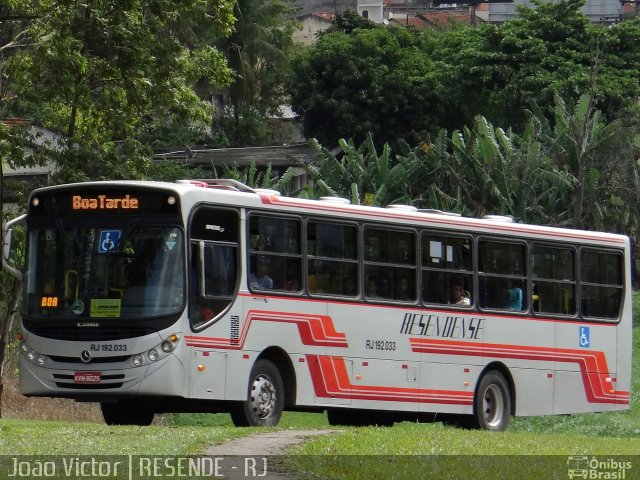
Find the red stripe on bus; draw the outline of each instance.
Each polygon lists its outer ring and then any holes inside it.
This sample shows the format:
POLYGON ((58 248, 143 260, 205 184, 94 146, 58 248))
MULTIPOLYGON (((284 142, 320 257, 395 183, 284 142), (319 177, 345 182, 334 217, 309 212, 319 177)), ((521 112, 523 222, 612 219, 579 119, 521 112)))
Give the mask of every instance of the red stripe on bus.
POLYGON ((467 342, 418 338, 409 338, 413 352, 447 355, 470 356, 481 356, 484 360, 488 358, 502 358, 573 363, 579 366, 587 399, 591 403, 629 404, 629 392, 623 391, 616 391, 609 377, 610 373, 604 352, 600 351, 587 351, 575 349, 566 349, 547 347, 467 342))
POLYGON ((297 326, 301 340, 304 345, 317 346, 346 347, 348 346, 345 334, 336 331, 331 317, 324 315, 303 314, 298 313, 252 310, 248 313, 241 332, 238 338, 225 338, 190 335, 185 336, 186 346, 209 348, 219 348, 241 350, 244 346, 251 324, 256 321, 279 323, 291 323, 297 326))
POLYGON ((445 390, 366 385, 357 385, 350 382, 345 359, 341 357, 318 355, 306 355, 308 363, 316 397, 321 398, 336 398, 352 400, 368 400, 422 403, 473 405, 473 392, 453 390, 445 390))

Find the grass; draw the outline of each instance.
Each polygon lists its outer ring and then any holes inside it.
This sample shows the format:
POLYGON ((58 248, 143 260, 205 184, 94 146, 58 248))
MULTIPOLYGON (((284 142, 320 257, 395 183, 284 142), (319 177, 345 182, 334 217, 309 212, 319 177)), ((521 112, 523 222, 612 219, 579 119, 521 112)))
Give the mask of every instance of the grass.
POLYGON ((257 429, 237 429, 233 427, 225 427, 207 428, 183 426, 178 427, 162 426, 139 427, 133 426, 110 426, 94 423, 79 423, 55 421, 30 421, 6 419, 0 419, 0 455, 179 455, 189 455, 203 452, 207 446, 225 441, 230 438, 243 436, 255 433, 257 429))
POLYGON ((640 452, 640 441, 635 438, 619 438, 590 436, 571 434, 553 434, 522 432, 493 433, 484 431, 475 431, 446 427, 439 423, 427 425, 404 423, 390 428, 352 428, 339 435, 318 437, 298 447, 286 459, 285 466, 292 472, 306 472, 305 478, 340 479, 364 479, 483 478, 489 479, 500 478, 538 479, 543 478, 566 478, 568 456, 633 456, 640 452))

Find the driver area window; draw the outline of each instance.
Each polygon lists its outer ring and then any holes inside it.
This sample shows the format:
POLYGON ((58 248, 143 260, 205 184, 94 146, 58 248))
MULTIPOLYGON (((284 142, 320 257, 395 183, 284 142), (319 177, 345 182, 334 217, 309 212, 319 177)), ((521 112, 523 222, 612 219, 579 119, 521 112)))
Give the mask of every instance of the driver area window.
POLYGON ((190 284, 190 320, 193 327, 198 328, 213 320, 226 310, 235 297, 238 285, 238 264, 239 220, 238 213, 233 210, 219 209, 208 207, 204 207, 197 210, 193 217, 191 224, 190 260, 189 280, 190 284))

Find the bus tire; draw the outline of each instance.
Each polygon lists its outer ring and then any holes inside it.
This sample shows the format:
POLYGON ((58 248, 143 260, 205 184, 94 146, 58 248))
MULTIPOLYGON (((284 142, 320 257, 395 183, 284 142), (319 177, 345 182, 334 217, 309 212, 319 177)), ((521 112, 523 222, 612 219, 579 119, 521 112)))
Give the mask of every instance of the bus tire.
POLYGON ((328 423, 332 426, 354 426, 358 427, 367 426, 392 427, 395 422, 393 415, 387 412, 378 412, 345 408, 331 408, 327 410, 327 417, 328 423))
POLYGON ((261 359, 256 362, 251 371, 248 389, 248 400, 240 402, 233 406, 230 412, 232 420, 235 426, 272 426, 277 425, 283 412, 285 395, 283 381, 280 373, 276 366, 270 361, 265 359, 261 359))
POLYGON ((495 370, 491 370, 484 375, 480 380, 474 402, 474 414, 473 423, 476 428, 492 431, 503 431, 507 429, 509 424, 511 413, 511 394, 509 386, 503 374, 495 370))
POLYGON ((327 410, 327 418, 329 425, 334 426, 356 426, 359 424, 355 419, 355 414, 348 409, 338 408, 331 408, 327 410))
POLYGON ((132 425, 147 426, 152 424, 155 413, 145 402, 137 400, 119 400, 118 402, 108 403, 104 402, 100 404, 102 413, 104 420, 107 425, 132 425))

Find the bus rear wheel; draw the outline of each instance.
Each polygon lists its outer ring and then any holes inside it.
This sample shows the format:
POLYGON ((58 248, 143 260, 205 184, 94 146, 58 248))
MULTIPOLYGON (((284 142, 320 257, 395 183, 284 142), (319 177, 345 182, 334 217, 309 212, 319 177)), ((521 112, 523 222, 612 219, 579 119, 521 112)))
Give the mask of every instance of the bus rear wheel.
POLYGON ((155 413, 144 401, 129 399, 122 399, 116 402, 109 403, 104 402, 100 404, 103 417, 107 425, 132 425, 147 426, 152 423, 155 413))
POLYGON ((257 361, 252 369, 249 382, 248 400, 237 403, 230 411, 232 420, 235 426, 273 426, 278 424, 284 408, 284 386, 280 372, 272 362, 266 359, 262 359, 257 361))
POLYGON ((493 431, 503 431, 507 429, 509 424, 511 413, 511 394, 509 386, 504 376, 500 372, 492 370, 485 374, 481 379, 479 383, 475 399, 474 412, 474 426, 483 429, 493 431))

